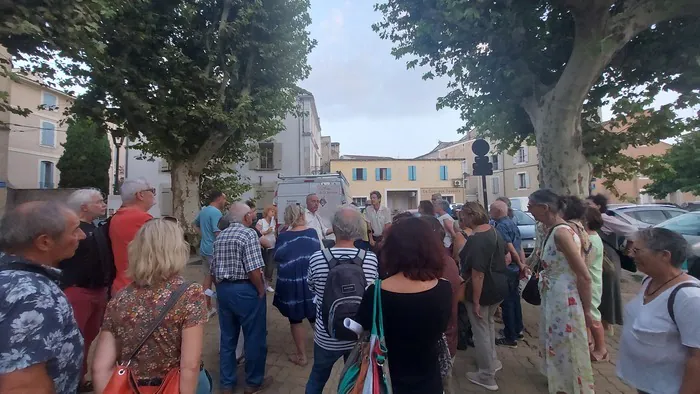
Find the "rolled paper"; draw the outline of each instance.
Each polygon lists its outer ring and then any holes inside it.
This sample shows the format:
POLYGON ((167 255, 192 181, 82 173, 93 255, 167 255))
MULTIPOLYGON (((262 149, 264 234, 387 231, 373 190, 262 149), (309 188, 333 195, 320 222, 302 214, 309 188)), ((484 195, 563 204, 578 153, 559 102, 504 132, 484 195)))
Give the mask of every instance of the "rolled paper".
POLYGON ((358 335, 358 336, 362 334, 364 330, 362 326, 363 325, 361 325, 355 321, 349 318, 345 318, 343 322, 344 323, 344 327, 352 331, 358 335))

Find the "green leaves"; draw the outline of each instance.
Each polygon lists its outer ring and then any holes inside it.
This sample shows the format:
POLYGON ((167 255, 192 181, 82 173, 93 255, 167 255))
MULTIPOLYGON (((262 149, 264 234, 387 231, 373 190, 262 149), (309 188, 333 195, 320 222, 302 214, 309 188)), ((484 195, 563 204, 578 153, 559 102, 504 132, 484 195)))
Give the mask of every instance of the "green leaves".
POLYGON ((104 130, 99 130, 97 125, 88 120, 71 120, 67 130, 66 142, 62 144, 64 151, 56 166, 61 171, 59 187, 64 188, 82 188, 91 187, 100 189, 105 195, 109 193, 109 170, 111 163, 111 151, 107 135, 104 130))
POLYGON ((656 157, 649 164, 645 172, 653 182, 645 187, 645 192, 653 195, 657 198, 666 198, 667 194, 672 193, 678 190, 695 194, 700 196, 700 173, 697 168, 700 168, 700 157, 697 152, 700 152, 700 131, 694 131, 681 137, 679 142, 672 147, 664 156, 656 157))

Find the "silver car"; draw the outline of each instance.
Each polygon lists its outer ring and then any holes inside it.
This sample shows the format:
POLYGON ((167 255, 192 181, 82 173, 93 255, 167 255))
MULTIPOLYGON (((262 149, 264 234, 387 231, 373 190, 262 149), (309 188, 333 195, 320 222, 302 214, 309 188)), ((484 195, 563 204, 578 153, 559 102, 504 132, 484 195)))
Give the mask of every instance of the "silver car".
POLYGON ((646 204, 642 205, 631 205, 610 207, 610 210, 615 216, 628 223, 638 228, 647 228, 661 223, 669 219, 685 214, 687 211, 672 205, 654 204, 646 204))
POLYGON ((521 210, 513 209, 514 216, 513 220, 520 230, 521 240, 521 245, 527 258, 533 251, 535 246, 536 230, 536 221, 530 216, 521 210))
POLYGON ((657 225, 654 227, 664 228, 681 234, 687 241, 689 245, 688 257, 688 269, 690 274, 696 277, 700 277, 700 256, 694 252, 693 246, 700 243, 700 212, 689 212, 675 217, 657 225))

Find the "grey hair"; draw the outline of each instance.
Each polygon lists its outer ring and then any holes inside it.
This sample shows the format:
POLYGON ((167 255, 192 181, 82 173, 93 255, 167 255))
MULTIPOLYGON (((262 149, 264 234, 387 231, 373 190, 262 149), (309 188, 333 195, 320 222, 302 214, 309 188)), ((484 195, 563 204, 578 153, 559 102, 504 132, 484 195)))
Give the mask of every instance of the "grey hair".
POLYGON ((136 199, 135 195, 140 192, 144 191, 152 187, 152 186, 145 177, 140 177, 136 178, 129 178, 124 180, 120 188, 120 194, 123 202, 131 202, 136 199))
POLYGON ((337 240, 356 240, 362 238, 362 218, 359 212, 353 208, 345 207, 338 210, 334 215, 332 222, 333 230, 337 240))
POLYGON ((449 210, 450 206, 449 202, 443 199, 442 199, 435 201, 435 204, 439 206, 442 210, 447 211, 449 210))
POLYGON ((504 202, 500 200, 498 200, 491 204, 491 209, 492 209, 499 213, 500 217, 504 217, 508 215, 508 205, 504 202))
POLYGON ((305 210, 301 206, 296 204, 291 204, 293 205, 289 205, 285 208, 284 215, 284 220, 285 224, 291 227, 297 225, 303 225, 302 218, 305 222, 305 210))
POLYGON ((682 235, 664 228, 651 227, 639 230, 632 235, 632 239, 640 241, 649 249, 656 252, 668 251, 671 256, 671 265, 676 268, 679 268, 687 258, 688 248, 688 243, 682 235))
POLYGON ((103 198, 102 192, 100 190, 93 188, 84 188, 86 189, 81 189, 74 192, 68 198, 66 203, 70 209, 76 212, 80 212, 83 206, 92 202, 95 197, 103 198))
POLYGON ((306 201, 308 204, 308 200, 313 196, 317 196, 317 194, 315 193, 311 193, 307 195, 306 197, 306 201))
POLYGON ((242 224, 244 219, 246 215, 250 213, 251 209, 247 204, 240 202, 235 202, 229 207, 229 211, 227 215, 230 223, 237 223, 242 224))
POLYGON ((58 201, 34 201, 19 205, 12 210, 6 213, 0 222, 0 251, 9 252, 21 251, 31 247, 35 239, 42 235, 46 235, 54 239, 58 238, 66 229, 66 222, 65 213, 71 211, 66 205, 58 201))
POLYGON ((546 205, 551 213, 558 214, 565 209, 565 204, 563 198, 558 195, 549 189, 540 189, 530 194, 529 199, 537 204, 546 205))

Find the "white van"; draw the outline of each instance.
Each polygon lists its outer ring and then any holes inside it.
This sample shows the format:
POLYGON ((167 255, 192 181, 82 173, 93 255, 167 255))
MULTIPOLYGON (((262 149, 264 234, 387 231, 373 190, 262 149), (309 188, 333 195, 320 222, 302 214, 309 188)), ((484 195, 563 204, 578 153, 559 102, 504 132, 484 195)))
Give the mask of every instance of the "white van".
POLYGON ((528 208, 527 206, 529 201, 529 197, 511 197, 509 199, 511 203, 511 207, 512 209, 516 209, 524 212, 528 212, 528 208))
POLYGON ((274 202, 277 207, 278 215, 277 220, 279 225, 284 225, 284 211, 287 206, 296 204, 306 208, 306 197, 310 194, 314 193, 320 198, 320 206, 318 212, 320 217, 329 228, 332 218, 335 213, 341 206, 349 204, 352 200, 349 190, 349 184, 345 177, 340 173, 332 173, 332 174, 297 176, 292 176, 288 177, 280 176, 275 195, 274 202))

